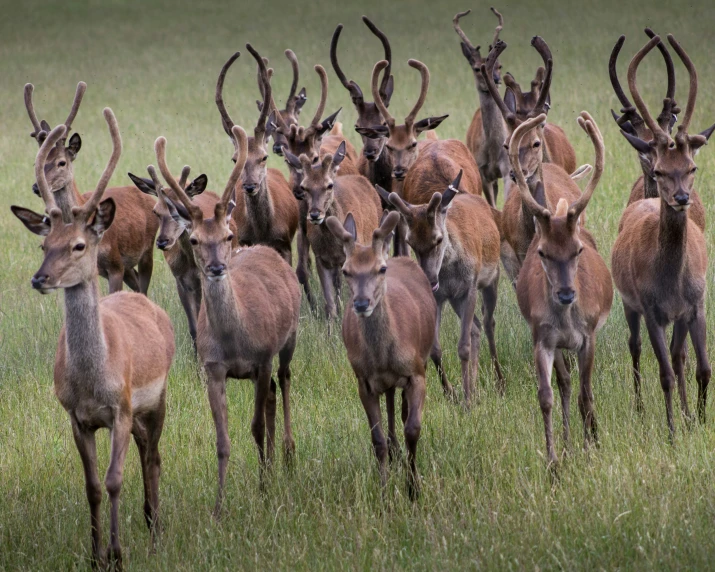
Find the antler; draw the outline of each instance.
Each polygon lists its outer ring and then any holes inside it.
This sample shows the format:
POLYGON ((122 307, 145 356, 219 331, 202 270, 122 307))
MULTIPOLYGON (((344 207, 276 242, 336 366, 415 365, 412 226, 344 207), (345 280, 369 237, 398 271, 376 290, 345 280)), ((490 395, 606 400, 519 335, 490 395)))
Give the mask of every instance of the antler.
POLYGON ((293 51, 287 48, 284 53, 287 59, 290 61, 292 69, 293 77, 288 97, 286 101, 286 110, 292 113, 294 112, 296 103, 295 100, 295 96, 299 80, 299 66, 297 57, 293 51))
MULTIPOLYGON (((662 40, 657 46, 665 62, 667 74, 667 88, 666 95, 663 101, 663 107, 660 114, 657 119, 659 126, 670 134, 674 121, 673 115, 680 112, 674 99, 675 93, 675 73, 673 61, 667 48, 662 40)), ((645 32, 649 38, 653 38, 656 34, 649 28, 645 28, 645 32)))
POLYGON ((27 83, 24 88, 24 100, 26 108, 34 130, 30 135, 40 143, 39 135, 42 131, 41 125, 34 110, 33 99, 34 86, 30 83, 27 83))
POLYGON ((472 51, 478 52, 480 48, 479 44, 476 48, 470 41, 466 34, 464 33, 459 24, 460 19, 465 16, 471 14, 471 9, 463 12, 456 13, 453 19, 453 26, 456 32, 462 40, 467 47, 472 51))
MULTIPOLYGON (((154 185, 157 195, 163 191, 164 187, 159 178, 154 166, 152 165, 147 166, 147 171, 154 185)), ((187 166, 183 168, 187 170, 187 166)), ((183 177, 183 170, 182 172, 182 179, 183 177)), ((181 185, 182 189, 184 185, 181 185)))
POLYGON ((531 41, 531 44, 541 56, 544 61, 545 67, 545 74, 537 102, 531 114, 537 115, 548 112, 547 99, 549 94, 552 77, 553 65, 553 59, 549 48, 545 41, 539 36, 534 36, 531 41))
POLYGON ((340 23, 335 30, 331 40, 330 51, 330 58, 332 66, 341 83, 349 92, 353 100, 362 99, 363 95, 357 83, 352 80, 348 80, 338 63, 337 52, 337 47, 340 35, 344 26, 340 23))
POLYGON ((65 136, 66 130, 66 125, 59 125, 52 130, 47 136, 40 147, 35 162, 35 175, 40 194, 44 200, 48 214, 52 209, 58 208, 46 179, 44 168, 48 156, 51 150, 61 138, 65 136))
POLYGON ((190 167, 189 165, 185 165, 182 169, 181 175, 180 176, 179 185, 183 188, 185 188, 186 184, 187 181, 190 174, 190 167))
POLYGON ((387 90, 391 76, 391 47, 387 37, 370 19, 363 15, 362 20, 369 29, 382 43, 384 51, 384 58, 388 63, 388 65, 384 72, 379 91, 381 97, 384 101, 388 99, 387 90))
POLYGON ((660 37, 656 35, 640 50, 636 54, 631 61, 628 68, 628 83, 630 91, 636 106, 646 124, 653 134, 654 140, 660 142, 669 140, 668 134, 655 122, 647 108, 645 103, 639 93, 636 83, 637 68, 643 59, 660 41, 660 37))
POLYGON ((122 150, 122 142, 117 121, 113 111, 107 106, 103 111, 104 118, 107 123, 111 137, 113 149, 109 161, 102 174, 95 190, 87 202, 80 207, 73 207, 72 212, 75 217, 82 217, 87 220, 94 212, 97 208, 108 185, 112 175, 118 163, 122 150))
POLYGON ((689 90, 688 99, 684 116, 682 121, 678 128, 678 135, 686 134, 690 123, 695 106, 698 87, 697 73, 694 64, 681 45, 677 42, 672 34, 668 34, 668 41, 676 52, 689 73, 689 90))
POLYGON ((186 193, 184 189, 175 179, 168 168, 166 161, 166 138, 160 135, 155 142, 155 152, 160 171, 165 180, 181 202, 186 208, 192 219, 203 220, 203 212, 197 205, 193 203, 186 193))
POLYGON ((494 67, 498 58, 508 45, 501 40, 498 40, 491 50, 485 62, 481 66, 481 72, 483 77, 487 84, 488 89, 492 97, 499 108, 505 120, 509 125, 513 126, 516 121, 516 116, 508 108, 505 104, 494 83, 493 74, 494 67))
POLYGON ((550 211, 539 204, 532 195, 529 189, 519 161, 519 149, 522 138, 529 131, 546 120, 546 114, 541 115, 527 119, 516 128, 512 135, 509 145, 508 153, 513 172, 519 189, 522 201, 535 215, 543 219, 548 219, 551 215, 550 211))
POLYGON ((262 141, 266 131, 266 122, 270 109, 270 104, 272 97, 272 89, 264 60, 250 44, 246 44, 247 49, 258 63, 259 71, 263 86, 263 95, 264 99, 260 114, 254 130, 254 135, 256 139, 262 141))
POLYGON ((314 68, 319 76, 321 84, 321 94, 319 103, 314 116, 309 126, 305 131, 308 132, 316 130, 320 127, 320 122, 325 109, 326 101, 327 103, 328 87, 328 80, 326 70, 320 65, 315 65, 314 68))
POLYGON ((425 102, 429 86, 430 78, 429 70, 425 64, 417 60, 411 59, 408 61, 408 65, 419 71, 421 75, 421 90, 417 101, 412 109, 405 119, 405 124, 411 126, 420 110, 425 102))
POLYGON ((601 133, 596 123, 590 114, 583 110, 577 120, 579 125, 590 137, 595 149, 595 164, 592 175, 586 188, 578 199, 570 205, 569 209, 568 216, 574 219, 578 218, 588 204, 594 191, 598 184, 602 175, 604 168, 605 149, 601 133))
POLYGON ((503 28, 503 23, 504 23, 502 14, 497 11, 494 7, 490 7, 490 9, 498 19, 498 24, 495 30, 494 36, 490 47, 496 44, 499 39, 499 35, 503 28))
POLYGON ((232 137, 232 129, 235 124, 229 115, 225 106, 222 95, 225 78, 228 70, 231 66, 240 56, 240 52, 237 51, 229 58, 222 68, 219 74, 216 86, 215 98, 215 102, 220 113, 223 127, 226 133, 230 137, 232 137))
POLYGON ((246 132, 239 126, 234 126, 232 130, 233 137, 236 139, 236 145, 239 150, 239 155, 232 170, 222 195, 221 202, 216 205, 215 210, 215 215, 217 219, 227 212, 228 206, 233 196, 236 184, 244 168, 247 158, 248 148, 246 132))
POLYGON ((374 102, 388 126, 393 128, 395 124, 395 120, 387 109, 380 95, 378 85, 378 80, 380 73, 390 65, 386 60, 381 60, 375 64, 372 74, 371 83, 371 89, 374 102))
POLYGON ((86 91, 87 87, 86 82, 80 81, 77 86, 76 91, 70 112, 64 124, 67 128, 66 135, 70 132, 73 122, 78 112, 79 107, 82 101, 84 95, 86 91))

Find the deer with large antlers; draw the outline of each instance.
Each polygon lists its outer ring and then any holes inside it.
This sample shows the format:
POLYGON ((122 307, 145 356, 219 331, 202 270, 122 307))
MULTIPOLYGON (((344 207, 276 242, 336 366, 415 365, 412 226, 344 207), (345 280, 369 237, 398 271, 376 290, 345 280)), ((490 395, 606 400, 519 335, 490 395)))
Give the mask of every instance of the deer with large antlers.
POLYGON ((412 205, 406 202, 395 193, 391 193, 387 198, 398 210, 405 219, 408 229, 406 240, 415 253, 418 261, 428 279, 437 302, 437 316, 434 341, 431 355, 440 376, 446 394, 453 393, 442 366, 442 351, 439 341, 439 330, 444 302, 449 302, 461 320, 461 332, 458 347, 462 370, 462 380, 465 402, 469 406, 477 375, 480 339, 482 326, 475 313, 479 290, 482 292, 485 327, 490 350, 497 377, 497 388, 503 393, 504 380, 498 360, 494 335, 494 312, 496 307, 499 273, 500 233, 490 206, 484 198, 458 191, 463 174, 461 170, 454 181, 440 191, 434 192, 428 204, 412 205))
MULTIPOLYGON (((238 229, 238 238, 239 244, 248 246, 262 244, 274 248, 290 265, 292 261, 292 242, 298 226, 299 208, 288 183, 280 170, 267 168, 268 157, 266 144, 268 139, 266 127, 272 96, 272 90, 267 70, 263 59, 248 43, 247 48, 257 62, 263 87, 262 91, 264 99, 259 118, 254 129, 254 135, 248 138, 248 150, 247 159, 235 195, 236 206, 232 213, 238 229)), ((220 113, 224 129, 235 145, 231 130, 235 124, 228 113, 223 100, 223 86, 226 73, 233 62, 239 57, 240 53, 236 52, 226 63, 220 72, 216 88, 215 100, 220 113)), ((238 152, 236 148, 233 158, 235 162, 238 152)))
MULTIPOLYGON (((509 144, 509 156, 523 203, 531 212, 537 229, 515 287, 520 311, 531 327, 538 386, 538 398, 544 422, 548 463, 554 465, 559 461, 555 449, 552 424, 553 392, 551 386, 551 372, 562 349, 576 352, 578 357, 580 384, 578 403, 584 426, 585 446, 597 441, 597 427, 591 382, 595 354, 596 334, 605 322, 610 311, 613 295, 611 276, 590 235, 580 224, 580 217, 590 200, 603 172, 605 151, 601 135, 595 122, 588 113, 582 112, 577 121, 593 142, 596 158, 593 173, 583 194, 573 201, 561 198, 553 210, 537 201, 533 196, 520 166, 520 141, 529 131, 536 129, 545 119, 544 114, 526 120, 515 129, 509 144)), ((569 444, 571 379, 557 375, 563 415, 564 443, 569 444)))
POLYGON ((191 217, 192 227, 189 239, 200 271, 203 295, 197 327, 197 348, 207 376, 208 396, 217 435, 218 489, 214 515, 220 515, 230 449, 227 422, 226 378, 252 379, 255 390, 254 413, 250 428, 258 449, 262 482, 265 465, 273 459, 275 439, 276 385, 272 378, 273 359, 277 355, 279 359, 278 378, 283 401, 284 429, 283 443, 286 459, 291 457, 295 447, 291 429, 289 398, 291 377, 290 364, 295 348, 300 308, 300 288, 296 277, 290 266, 275 250, 261 245, 238 250, 235 254, 232 245, 233 235, 230 226, 233 193, 247 159, 248 143, 245 131, 234 124, 231 131, 237 142, 237 159, 219 202, 215 207, 213 215, 207 218, 172 176, 166 161, 166 139, 161 137, 156 140, 155 149, 160 172, 191 217))
POLYGON ((164 422, 167 378, 175 350, 173 329, 167 313, 143 295, 131 293, 115 293, 100 299, 97 278, 97 257, 103 234, 112 224, 117 206, 112 198, 102 198, 121 153, 121 140, 117 123, 111 109, 105 108, 104 113, 113 142, 112 155, 94 192, 83 205, 71 207, 66 221, 45 174, 47 158, 66 135, 66 125, 60 125, 45 135, 35 162, 35 177, 49 216, 18 207, 12 207, 13 212, 31 232, 44 236, 44 261, 32 279, 32 287, 45 295, 58 288, 64 289, 65 322, 60 334, 54 367, 54 387, 57 398, 70 416, 73 435, 84 469, 87 497, 90 507, 93 563, 101 565, 105 561, 100 551, 102 492, 98 474, 95 431, 104 427, 110 429, 111 450, 105 485, 111 505, 109 558, 121 569, 122 560, 119 536, 119 499, 123 478, 124 463, 132 435, 138 446, 145 491, 144 514, 151 532, 152 544, 159 529, 159 482, 161 462, 158 446, 164 422))
POLYGON ((382 486, 386 486, 388 453, 392 459, 399 450, 395 427, 395 391, 402 388, 402 419, 408 455, 408 493, 413 501, 418 495, 416 456, 426 391, 425 372, 434 334, 436 306, 428 281, 415 262, 405 257, 388 259, 389 239, 397 224, 400 215, 393 212, 386 215, 377 229, 360 237, 353 216, 348 214, 343 225, 334 215, 328 218, 325 225, 341 244, 345 254, 343 273, 351 291, 350 304, 343 317, 342 335, 350 363, 357 378, 360 398, 366 413, 372 437, 373 449, 378 461, 382 486), (388 424, 388 437, 386 442, 382 426, 380 398, 383 393, 386 397, 388 424))
MULTIPOLYGON (((611 109, 613 117, 624 136, 637 152, 643 174, 634 183, 627 204, 646 198, 659 198, 654 168, 656 153, 655 147, 645 148, 639 141, 651 142, 654 136, 643 119, 627 97, 620 84, 617 73, 617 59, 625 40, 625 36, 621 35, 615 45, 609 60, 609 77, 616 96, 623 107, 619 116, 611 109)), ((667 76, 667 88, 661 111, 657 119, 658 126, 670 135, 680 111, 674 98, 676 85, 673 61, 665 44, 661 41, 658 46, 666 66, 667 76)), ((699 195, 694 189, 691 195, 692 207, 688 210, 688 214, 704 232, 705 226, 705 210, 699 195)), ((650 39, 656 35, 649 27, 644 30, 650 39)), ((711 133, 704 133, 708 139, 711 133)))
POLYGON ((640 320, 644 317, 651 343, 659 364, 661 386, 664 393, 668 428, 672 439, 675 430, 672 407, 672 390, 677 380, 683 414, 689 419, 684 366, 686 337, 689 332, 697 356, 696 378, 698 385, 697 411, 700 421, 704 423, 707 389, 712 371, 707 357, 705 303, 707 260, 706 243, 700 227, 687 213, 693 202, 692 191, 696 169, 694 157, 713 132, 713 126, 700 134, 690 135, 688 131, 695 107, 698 87, 697 72, 691 59, 671 34, 667 38, 688 71, 690 80, 688 99, 684 115, 674 138, 652 117, 637 88, 636 76, 638 67, 647 54, 660 42, 660 36, 654 36, 632 59, 628 68, 628 85, 636 107, 653 137, 650 142, 629 134, 628 141, 644 154, 655 152, 653 167, 659 198, 636 201, 627 208, 621 220, 619 234, 612 250, 612 266, 615 283, 621 295, 630 332, 629 347, 632 358, 637 409, 642 411, 640 360, 641 343, 640 320), (670 361, 665 337, 665 327, 673 322, 673 337, 670 346, 670 361))
MULTIPOLYGON (((117 210, 112 226, 105 233, 98 250, 98 274, 108 280, 110 293, 121 291, 123 281, 134 291, 147 293, 153 269, 153 243, 158 227, 156 218, 152 213, 153 201, 131 186, 106 189, 106 196, 114 200, 117 210)), ((76 132, 67 140, 87 87, 84 82, 79 82, 69 115, 64 123, 65 132, 48 154, 45 169, 46 179, 66 223, 71 220, 71 209, 85 203, 93 193, 80 194, 74 177, 74 162, 82 144, 81 136, 76 132)), ((51 129, 46 120, 39 121, 33 104, 34 85, 26 84, 24 94, 25 105, 33 127, 31 135, 41 146, 51 129)), ((33 186, 33 191, 39 196, 39 187, 37 181, 33 186)))

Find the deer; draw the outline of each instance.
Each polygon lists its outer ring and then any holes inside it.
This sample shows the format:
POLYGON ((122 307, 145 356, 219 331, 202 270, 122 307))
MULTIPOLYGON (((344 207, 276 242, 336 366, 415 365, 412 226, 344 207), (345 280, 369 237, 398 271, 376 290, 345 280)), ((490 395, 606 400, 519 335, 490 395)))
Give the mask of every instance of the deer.
POLYGON ((123 566, 119 535, 119 503, 125 459, 132 435, 138 447, 144 485, 144 513, 154 547, 159 530, 159 485, 161 459, 158 446, 164 422, 167 379, 175 351, 173 327, 166 312, 142 294, 118 292, 99 298, 97 257, 104 232, 111 227, 117 208, 113 198, 104 198, 107 186, 121 154, 122 144, 117 121, 111 109, 105 107, 104 114, 113 144, 112 154, 94 192, 83 204, 72 207, 65 216, 46 177, 48 156, 58 149, 57 145, 66 135, 68 126, 61 124, 45 134, 35 161, 35 174, 39 192, 46 205, 47 216, 13 205, 12 212, 30 231, 43 237, 43 263, 31 279, 32 288, 45 295, 59 288, 64 290, 65 320, 59 336, 54 369, 54 390, 57 398, 70 417, 73 437, 83 465, 91 522, 92 559, 94 564, 103 566, 101 512, 102 491, 98 473, 95 434, 100 427, 110 429, 111 450, 105 485, 111 506, 110 537, 107 558, 119 569, 123 566))
MULTIPOLYGON (((645 149, 638 141, 652 141, 653 136, 643 119, 628 98, 620 84, 617 72, 617 59, 625 40, 625 36, 621 35, 613 48, 609 61, 609 77, 616 96, 623 107, 620 116, 611 109, 612 115, 622 134, 638 153, 642 174, 632 186, 627 205, 644 198, 659 198, 653 166, 656 159, 655 147, 645 149)), ((667 88, 661 112, 657 119, 659 126, 671 134, 680 110, 674 98, 676 83, 673 61, 663 41, 657 46, 665 62, 667 74, 667 88)), ((699 195, 694 189, 692 193, 692 207, 688 210, 688 214, 704 232, 705 228, 705 210, 699 195)), ((655 34, 649 27, 644 32, 651 39, 655 34)))
MULTIPOLYGON (((264 98, 259 117, 254 130, 254 135, 248 138, 248 149, 247 160, 241 175, 235 194, 236 207, 232 210, 232 216, 238 229, 238 243, 247 246, 262 244, 274 248, 291 266, 292 262, 292 242, 299 223, 299 208, 288 183, 280 170, 267 168, 268 157, 266 144, 268 139, 266 128, 272 94, 269 76, 264 61, 251 45, 247 43, 246 47, 257 62, 263 87, 262 91, 264 98)), ((237 51, 223 66, 217 82, 215 99, 221 118, 224 130, 234 143, 231 130, 235 124, 228 113, 223 100, 223 85, 227 71, 241 53, 237 51)), ((236 160, 238 151, 236 148, 232 159, 236 160)))
POLYGON ((234 125, 231 130, 237 141, 238 156, 220 199, 214 209, 213 216, 207 217, 185 192, 172 175, 166 161, 166 139, 160 136, 155 143, 155 151, 160 172, 191 217, 192 227, 189 238, 200 273, 203 296, 197 324, 197 350, 207 378, 208 396, 217 436, 218 486, 213 516, 219 518, 221 514, 230 449, 228 430, 226 388, 227 378, 249 379, 254 383, 255 395, 251 431, 257 447, 260 468, 259 479, 263 487, 266 467, 272 463, 275 440, 276 384, 272 377, 273 358, 278 356, 278 381, 281 389, 284 421, 283 448, 286 461, 290 462, 295 449, 291 426, 290 404, 291 362, 295 348, 300 310, 300 287, 296 276, 289 264, 272 248, 260 245, 235 250, 232 245, 234 237, 230 227, 232 203, 231 198, 248 157, 247 135, 241 127, 234 125))
POLYGON ((628 87, 636 107, 653 137, 650 142, 631 135, 628 140, 644 154, 656 153, 653 167, 659 198, 636 201, 627 207, 622 217, 618 236, 613 247, 611 261, 615 284, 622 298, 626 320, 630 330, 629 345, 633 366, 636 409, 642 411, 640 359, 641 349, 640 325, 642 316, 659 366, 661 386, 665 398, 666 416, 670 441, 674 439, 675 429, 673 416, 672 393, 677 378, 681 407, 686 422, 691 420, 687 399, 684 365, 686 338, 689 332, 694 348, 697 362, 695 375, 698 386, 697 414, 701 423, 705 422, 706 399, 711 370, 707 354, 705 304, 707 257, 706 243, 699 225, 687 213, 693 202, 692 191, 696 169, 694 157, 712 133, 712 127, 699 134, 691 135, 688 131, 696 103, 698 87, 697 71, 690 57, 673 36, 668 34, 668 41, 688 70, 690 83, 686 109, 674 139, 651 115, 638 90, 636 76, 638 67, 647 54, 661 41, 657 34, 634 56, 628 67, 628 87), (673 337, 670 346, 670 361, 665 340, 665 327, 673 322, 673 337))
MULTIPOLYGON (((601 134, 593 118, 585 110, 578 118, 578 123, 590 137, 595 150, 595 163, 591 177, 582 195, 572 202, 562 197, 554 210, 537 201, 528 185, 520 164, 520 143, 525 134, 539 127, 546 119, 544 114, 525 120, 514 130, 509 143, 509 155, 521 200, 533 214, 537 229, 516 284, 517 299, 520 311, 531 328, 538 388, 538 399, 543 418, 549 467, 555 468, 559 461, 555 451, 552 422, 553 394, 551 383, 551 374, 561 350, 575 352, 578 358, 580 387, 578 402, 584 429, 584 445, 586 449, 598 443, 598 429, 591 381, 595 358, 596 336, 609 315, 613 298, 612 279, 591 235, 580 223, 580 217, 590 201, 603 173, 605 151, 601 134)), ((570 377, 557 376, 563 416, 563 440, 567 447, 570 440, 570 377)))
POLYGON ((337 177, 337 173, 346 156, 346 147, 343 141, 334 154, 325 154, 320 161, 313 162, 305 153, 297 157, 286 149, 283 150, 285 158, 295 172, 301 175, 300 188, 304 196, 302 200, 307 212, 307 239, 315 255, 317 269, 325 301, 325 313, 330 326, 337 315, 336 297, 339 301, 341 287, 340 268, 345 262, 345 253, 341 242, 334 237, 324 223, 328 217, 333 216, 343 219, 348 212, 352 213, 353 219, 360 241, 364 242, 369 240, 370 232, 378 226, 382 210, 380 199, 368 180, 361 175, 337 177))
POLYGON ((426 392, 425 369, 432 345, 436 318, 436 305, 428 280, 417 264, 406 256, 388 259, 389 239, 399 221, 399 214, 393 211, 385 215, 379 227, 363 243, 360 239, 354 217, 348 213, 343 224, 336 216, 327 217, 326 224, 332 234, 341 242, 345 255, 342 271, 350 290, 350 309, 345 311, 342 324, 342 336, 349 360, 358 382, 359 395, 366 414, 371 433, 374 452, 379 464, 380 478, 383 492, 387 483, 387 459, 397 457, 399 447, 396 435, 394 398, 397 389, 402 389, 402 419, 408 456, 407 486, 409 496, 414 502, 419 494, 416 459, 426 392), (382 427, 380 397, 385 394, 388 420, 388 437, 386 441, 382 427))
MULTIPOLYGON (((456 14, 453 19, 453 27, 460 38, 461 49, 473 72, 480 105, 474 115, 467 131, 466 144, 478 165, 482 186, 482 194, 492 206, 496 205, 499 178, 506 179, 509 172, 509 164, 504 142, 508 136, 503 117, 491 94, 481 71, 481 66, 485 61, 480 52, 480 45, 474 46, 460 26, 460 20, 471 13, 471 9, 456 14)), ((489 50, 497 42, 504 23, 503 16, 492 6, 491 12, 497 17, 498 21, 489 50)), ((493 82, 498 85, 501 81, 501 64, 496 61, 493 70, 493 82)))
MULTIPOLYGON (((107 197, 115 201, 118 213, 111 228, 107 229, 98 251, 98 274, 108 280, 110 293, 121 291, 123 282, 136 292, 147 293, 153 269, 153 244, 158 228, 157 219, 152 215, 153 201, 132 187, 119 187, 106 189, 107 197)), ((87 87, 84 82, 79 81, 70 112, 65 122, 65 135, 57 141, 56 147, 47 156, 46 178, 66 223, 71 221, 71 208, 84 204, 91 197, 92 193, 80 194, 74 176, 74 161, 81 148, 82 142, 80 135, 75 133, 67 139, 87 87)), ((32 137, 41 145, 52 128, 45 120, 39 121, 33 105, 34 85, 27 83, 24 90, 25 106, 33 127, 32 137)), ((39 186, 35 183, 32 191, 39 196, 39 186)))

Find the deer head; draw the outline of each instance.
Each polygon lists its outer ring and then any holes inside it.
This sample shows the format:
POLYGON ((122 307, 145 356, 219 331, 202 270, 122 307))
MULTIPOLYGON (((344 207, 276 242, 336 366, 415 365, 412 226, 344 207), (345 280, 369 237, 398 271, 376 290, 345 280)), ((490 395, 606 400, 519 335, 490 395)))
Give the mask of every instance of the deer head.
MULTIPOLYGON (((366 102, 362 90, 355 81, 347 79, 339 65, 337 55, 337 46, 343 25, 339 24, 334 32, 331 43, 330 54, 331 63, 335 72, 342 84, 349 92, 358 115, 355 127, 357 131, 376 125, 385 125, 377 104, 373 102, 366 102)), ((380 83, 379 92, 380 99, 385 107, 389 107, 390 100, 394 89, 394 77, 390 74, 391 66, 391 48, 388 40, 384 33, 377 28, 367 17, 363 16, 363 21, 373 34, 379 38, 384 48, 385 59, 388 63, 380 83)), ((385 138, 372 139, 362 134, 363 154, 367 160, 373 162, 377 161, 383 150, 385 138)))
POLYGON ((331 233, 342 241, 346 259, 343 268, 343 274, 350 289, 351 296, 350 303, 356 315, 365 318, 370 317, 386 293, 385 275, 387 271, 387 265, 391 236, 399 220, 399 214, 393 211, 389 213, 384 212, 380 226, 374 231, 371 245, 362 245, 357 243, 357 231, 354 219, 351 213, 348 214, 343 225, 335 216, 328 217, 326 224, 331 233))
MULTIPOLYGON (((538 203, 530 191, 520 165, 519 151, 520 141, 529 131, 538 127, 546 119, 543 115, 528 119, 519 125, 513 133, 509 147, 509 158, 516 175, 516 181, 523 203, 534 216, 536 227, 536 233, 534 238, 543 269, 550 287, 550 294, 555 303, 566 306, 574 303, 578 299, 575 280, 583 245, 580 236, 580 216, 588 204, 603 172, 605 151, 601 134, 593 118, 585 110, 578 118, 578 123, 587 133, 593 142, 596 153, 595 167, 588 185, 580 197, 570 205, 563 198, 559 201, 554 212, 538 203)), ((537 188, 536 194, 543 194, 543 188, 537 188)), ((542 187, 542 183, 538 182, 536 187, 542 187)))
MULTIPOLYGON (((478 90, 486 93, 489 91, 481 69, 485 61, 482 57, 480 51, 480 45, 474 46, 468 38, 461 28, 459 23, 461 18, 471 13, 471 9, 466 11, 456 14, 453 20, 454 29, 461 39, 461 44, 462 52, 469 63, 474 75, 478 90)), ((491 43, 489 47, 490 52, 499 39, 499 35, 503 27, 503 16, 493 7, 489 8, 499 20, 491 43)), ((499 84, 501 80, 501 64, 497 61, 492 69, 492 79, 495 84, 499 84)))
POLYGON ((422 80, 421 89, 418 99, 410 113, 406 116, 404 124, 398 125, 385 106, 379 93, 378 82, 379 74, 390 65, 384 59, 375 65, 372 75, 372 90, 373 98, 384 120, 384 124, 380 124, 365 128, 355 129, 358 133, 372 139, 386 138, 385 149, 389 155, 393 166, 392 177, 398 180, 403 180, 418 156, 417 137, 424 131, 434 129, 449 115, 437 117, 429 117, 419 121, 415 121, 417 114, 425 102, 429 85, 429 71, 426 65, 419 61, 411 59, 407 63, 420 72, 422 80))
POLYGON ((304 154, 297 157, 284 148, 284 154, 287 162, 300 177, 300 189, 308 208, 308 221, 313 224, 318 225, 322 224, 328 211, 334 200, 333 191, 335 178, 346 153, 346 145, 344 140, 339 146, 334 155, 326 154, 320 161, 312 162, 308 156, 304 154))
POLYGON ((246 161, 247 153, 247 135, 241 127, 234 125, 231 132, 237 141, 238 156, 224 190, 220 201, 216 204, 212 218, 205 218, 200 207, 193 203, 190 197, 172 175, 166 163, 166 139, 160 136, 155 143, 155 151, 159 167, 162 175, 186 210, 190 218, 191 229, 189 239, 197 265, 209 281, 221 281, 227 276, 228 266, 232 252, 233 233, 230 228, 231 212, 235 204, 231 199, 246 161))
POLYGON ((59 288, 70 288, 93 279, 97 272, 97 255, 98 247, 104 233, 111 225, 115 215, 116 207, 112 198, 101 200, 121 154, 122 144, 117 121, 111 109, 105 107, 104 114, 112 138, 113 152, 94 192, 84 205, 73 207, 71 221, 67 223, 63 222, 62 214, 55 202, 51 187, 46 177, 48 156, 66 136, 67 126, 63 124, 44 134, 35 162, 35 174, 39 191, 45 203, 48 216, 42 215, 27 209, 13 206, 12 211, 31 232, 45 237, 43 245, 44 259, 40 268, 32 278, 32 287, 44 294, 59 288))
MULTIPOLYGON (((85 82, 78 82, 75 95, 70 112, 64 123, 65 133, 47 155, 45 169, 46 179, 52 192, 59 190, 72 185, 74 178, 73 163, 81 147, 81 137, 76 133, 71 136, 68 143, 66 141, 87 87, 85 82)), ((24 89, 24 101, 33 129, 31 135, 41 147, 51 129, 46 120, 39 121, 34 109, 33 98, 34 86, 28 82, 24 89)), ((36 181, 32 187, 34 193, 40 197, 38 185, 36 181)))
POLYGON ((663 107, 667 107, 657 121, 653 119, 638 91, 636 80, 637 68, 646 55, 660 42, 660 37, 656 35, 635 55, 628 67, 628 83, 632 98, 646 126, 653 136, 651 140, 647 141, 622 129, 622 133, 639 153, 646 156, 654 154, 653 171, 661 199, 677 211, 685 211, 691 206, 691 195, 696 169, 694 158, 702 146, 706 144, 715 129, 715 124, 697 135, 688 135, 688 129, 695 107, 698 85, 697 72, 691 59, 673 36, 669 34, 668 40, 688 71, 690 82, 688 99, 683 119, 673 140, 668 128, 672 119, 672 110, 675 105, 671 96, 663 107), (670 111, 666 117, 665 111, 670 111))

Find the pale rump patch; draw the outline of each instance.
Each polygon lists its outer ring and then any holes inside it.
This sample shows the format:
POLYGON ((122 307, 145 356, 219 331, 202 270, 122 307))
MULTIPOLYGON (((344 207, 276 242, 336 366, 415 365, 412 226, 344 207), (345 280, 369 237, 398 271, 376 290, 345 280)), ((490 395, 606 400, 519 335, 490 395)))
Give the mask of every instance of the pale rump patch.
POLYGON ((568 203, 565 198, 561 198, 558 203, 557 206, 554 216, 559 217, 561 217, 566 216, 568 209, 568 203))
POLYGON ((159 378, 140 388, 132 389, 132 410, 134 414, 152 410, 157 406, 165 389, 166 383, 164 378, 159 378))

